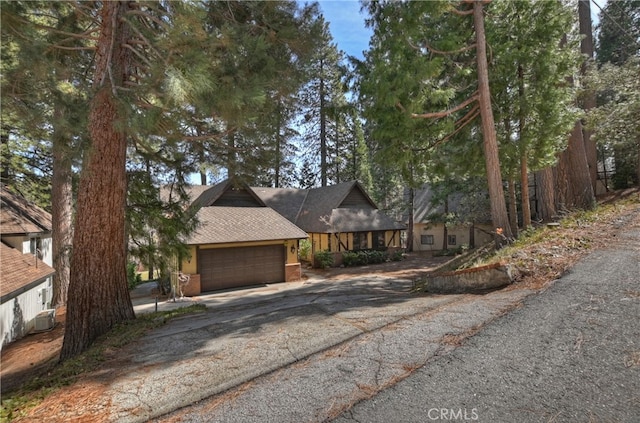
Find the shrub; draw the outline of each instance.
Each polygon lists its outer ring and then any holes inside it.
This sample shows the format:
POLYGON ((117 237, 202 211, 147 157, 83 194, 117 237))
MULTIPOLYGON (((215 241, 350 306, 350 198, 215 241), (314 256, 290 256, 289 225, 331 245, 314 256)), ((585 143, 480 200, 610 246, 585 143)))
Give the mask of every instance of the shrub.
POLYGON ((311 248, 311 243, 308 239, 304 239, 300 241, 299 246, 299 255, 300 259, 305 260, 309 260, 310 256, 311 248))
POLYGON ((402 261, 404 258, 404 251, 402 250, 397 250, 392 254, 391 259, 393 261, 402 261))
POLYGON ((343 263, 345 267, 358 266, 370 264, 376 264, 383 263, 387 260, 388 256, 386 252, 382 251, 374 250, 361 250, 357 251, 348 251, 343 253, 343 263))
POLYGON ((142 279, 140 274, 136 273, 136 264, 133 262, 129 262, 127 265, 127 279, 129 291, 133 289, 142 282, 142 279))
POLYGON ((315 253, 314 258, 314 263, 315 267, 323 268, 330 268, 333 264, 333 256, 331 252, 327 250, 322 250, 324 251, 319 251, 315 253))
POLYGON ((357 266, 359 258, 357 252, 347 251, 342 254, 343 259, 343 263, 345 267, 357 266))

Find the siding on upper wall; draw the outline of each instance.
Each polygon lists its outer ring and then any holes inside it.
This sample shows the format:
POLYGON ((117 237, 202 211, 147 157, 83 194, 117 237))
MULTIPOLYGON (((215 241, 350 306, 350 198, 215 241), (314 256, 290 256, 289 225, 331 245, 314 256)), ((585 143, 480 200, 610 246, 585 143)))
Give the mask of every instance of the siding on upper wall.
MULTIPOLYGON (((425 224, 422 223, 414 225, 413 245, 414 251, 427 251, 442 250, 443 244, 444 228, 442 223, 435 223, 425 224), (421 239, 422 235, 429 235, 433 236, 434 244, 422 244, 421 239)), ((465 245, 469 245, 470 241, 469 227, 465 226, 456 226, 447 228, 447 236, 456 236, 456 245, 451 245, 447 244, 448 248, 456 248, 465 245)), ((475 232, 474 234, 476 247, 483 245, 493 240, 491 235, 484 232, 492 230, 490 225, 475 225, 475 232)))
POLYGON ((354 187, 347 195, 339 206, 341 208, 354 208, 373 209, 373 206, 362 192, 354 186, 354 187))
POLYGON ((215 206, 240 207, 259 207, 263 205, 245 189, 236 189, 232 188, 225 191, 212 205, 215 206))
POLYGON ((35 317, 42 311, 49 308, 52 292, 51 277, 29 290, 6 302, 0 306, 0 334, 1 338, 0 350, 3 345, 21 338, 30 332, 35 326, 35 317), (43 289, 45 293, 45 299, 42 295, 43 289))

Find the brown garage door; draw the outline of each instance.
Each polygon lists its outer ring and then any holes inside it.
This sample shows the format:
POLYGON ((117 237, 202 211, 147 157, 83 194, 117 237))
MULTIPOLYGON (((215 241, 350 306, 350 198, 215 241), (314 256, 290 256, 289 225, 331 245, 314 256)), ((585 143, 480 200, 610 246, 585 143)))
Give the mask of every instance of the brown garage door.
POLYGON ((198 260, 200 270, 202 291, 210 291, 243 286, 284 281, 285 277, 285 251, 283 245, 229 248, 221 249, 208 249, 199 251, 198 260))

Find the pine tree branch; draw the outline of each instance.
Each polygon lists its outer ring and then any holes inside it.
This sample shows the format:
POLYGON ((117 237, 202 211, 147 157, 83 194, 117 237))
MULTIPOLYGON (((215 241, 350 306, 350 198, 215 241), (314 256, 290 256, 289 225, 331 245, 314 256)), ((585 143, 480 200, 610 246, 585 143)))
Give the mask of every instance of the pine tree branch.
POLYGON ((476 104, 467 114, 455 122, 454 126, 456 126, 460 125, 461 126, 457 129, 460 129, 465 126, 471 121, 478 115, 479 105, 476 104))
POLYGON ((473 14, 473 9, 465 10, 460 10, 454 7, 451 10, 451 12, 459 16, 465 16, 473 14))
POLYGON ((134 15, 141 16, 147 19, 156 23, 160 26, 164 28, 166 28, 167 24, 158 18, 145 12, 141 10, 139 10, 131 9, 126 12, 126 15, 134 15))
POLYGON ((64 46, 57 44, 49 46, 49 49, 57 49, 73 51, 77 51, 90 50, 94 51, 96 50, 96 46, 84 47, 70 47, 64 46))
POLYGON ((413 118, 426 118, 424 119, 440 118, 448 116, 462 109, 475 101, 477 101, 479 97, 477 92, 468 99, 457 106, 451 109, 445 110, 447 111, 429 113, 421 114, 412 113, 411 116, 413 118))
POLYGON ((408 41, 409 45, 414 49, 419 51, 425 49, 429 50, 427 52, 443 55, 452 55, 461 53, 475 48, 476 44, 474 43, 456 50, 448 51, 438 50, 434 48, 429 44, 425 42, 423 46, 418 46, 414 44, 410 41, 408 41))
MULTIPOLYGON (((60 30, 56 28, 45 25, 40 24, 18 17, 14 19, 18 22, 28 26, 32 26, 38 29, 41 29, 53 33, 79 39, 88 40, 92 40, 97 41, 99 37, 92 37, 88 35, 99 32, 99 27, 86 31, 82 33, 72 33, 60 30)), ((17 31, 12 25, 12 30, 17 31)))
POLYGON ((444 51, 438 50, 434 48, 430 45, 426 43, 425 44, 425 48, 430 52, 443 55, 448 55, 457 54, 476 48, 476 44, 474 43, 456 50, 450 51, 444 51))
POLYGON ((429 145, 428 147, 419 149, 412 149, 413 152, 419 152, 428 151, 434 148, 450 139, 463 129, 464 127, 479 115, 479 106, 475 106, 473 109, 462 118, 460 120, 456 121, 455 125, 462 124, 451 133, 429 145), (462 122, 464 119, 464 123, 462 122))
POLYGON ((123 46, 131 51, 146 64, 149 68, 153 66, 152 65, 148 59, 149 58, 144 57, 144 55, 139 52, 133 47, 129 44, 127 43, 123 45, 123 46))
MULTIPOLYGON (((153 46, 149 41, 136 26, 124 18, 121 18, 122 21, 127 23, 132 30, 144 41, 149 48, 151 50, 155 53, 158 58, 158 59, 162 59, 163 57, 153 46)), ((164 61, 165 63, 166 65, 166 61, 164 61)))

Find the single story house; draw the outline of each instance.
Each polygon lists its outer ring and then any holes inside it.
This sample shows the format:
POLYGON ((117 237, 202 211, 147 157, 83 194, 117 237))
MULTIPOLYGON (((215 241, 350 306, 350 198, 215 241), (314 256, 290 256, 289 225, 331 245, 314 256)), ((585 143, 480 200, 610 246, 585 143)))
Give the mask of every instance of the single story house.
POLYGON ((316 251, 328 250, 334 254, 334 265, 341 264, 342 252, 367 249, 392 250, 401 248, 401 232, 405 229, 405 225, 395 221, 379 209, 358 181, 350 181, 331 186, 310 189, 266 188, 253 187, 252 189, 267 206, 271 207, 307 233, 311 245, 310 256, 305 259, 312 259, 316 251))
POLYGON ((436 204, 433 190, 428 184, 414 191, 413 212, 413 251, 438 251, 454 249, 464 246, 471 248, 488 243, 493 241, 491 218, 488 203, 486 205, 486 209, 481 206, 482 199, 467 197, 460 194, 452 194, 446 200, 436 204))
POLYGON ((195 199, 192 206, 198 207, 197 217, 200 223, 199 227, 185 242, 189 247, 190 255, 182 259, 180 266, 182 272, 191 276, 190 287, 185 289, 191 294, 200 292, 260 284, 298 280, 301 276, 301 267, 298 258, 298 241, 307 237, 306 233, 267 205, 247 186, 227 180, 203 190, 195 199))
POLYGON ((52 297, 52 278, 55 270, 52 268, 51 217, 49 213, 10 191, 3 185, 0 189, 1 204, 0 209, 0 290, 0 329, 1 345, 17 340, 35 328, 38 315, 45 311, 50 315, 54 315, 50 302, 52 297))

